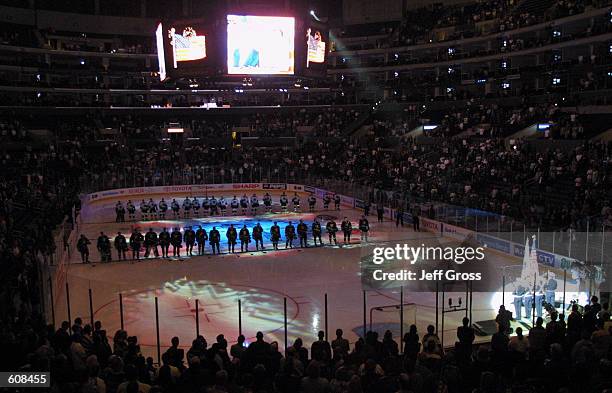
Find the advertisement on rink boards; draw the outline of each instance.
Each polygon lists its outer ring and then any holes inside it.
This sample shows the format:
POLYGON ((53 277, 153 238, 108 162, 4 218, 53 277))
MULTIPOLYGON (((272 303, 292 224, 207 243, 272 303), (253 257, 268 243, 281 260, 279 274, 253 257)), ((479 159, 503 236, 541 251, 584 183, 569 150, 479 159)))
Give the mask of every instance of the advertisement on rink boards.
POLYGON ((267 190, 286 190, 287 188, 287 184, 283 183, 263 183, 262 185, 262 189, 267 190))
MULTIPOLYGON (((260 190, 265 189, 262 183, 231 183, 227 184, 211 184, 191 185, 159 186, 132 188, 119 189, 103 191, 90 194, 86 197, 86 201, 97 201, 111 198, 124 197, 138 195, 158 194, 177 193, 190 193, 199 195, 206 192, 225 191, 239 191, 260 190)), ((285 189, 283 188, 267 188, 270 189, 285 189)), ((281 184, 274 184, 275 187, 281 184)))

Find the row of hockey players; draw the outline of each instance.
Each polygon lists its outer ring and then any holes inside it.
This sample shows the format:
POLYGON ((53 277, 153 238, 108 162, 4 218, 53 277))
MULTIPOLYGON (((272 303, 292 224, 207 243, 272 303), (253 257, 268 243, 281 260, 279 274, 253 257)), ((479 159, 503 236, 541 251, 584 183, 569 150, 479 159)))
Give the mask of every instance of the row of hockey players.
MULTIPOLYGON (((159 258, 158 245, 161 249, 162 258, 168 258, 171 246, 173 257, 180 257, 183 243, 186 247, 186 254, 192 256, 196 247, 197 255, 204 255, 207 241, 209 242, 213 254, 220 254, 221 233, 214 227, 208 232, 199 225, 196 230, 188 226, 182 234, 178 227, 169 233, 165 227, 158 235, 151 227, 144 235, 136 228, 128 239, 119 231, 114 239, 113 244, 119 260, 125 260, 127 252, 131 249, 131 259, 136 260, 140 259, 141 248, 145 248, 144 257, 154 256, 159 258)), ((256 250, 265 250, 263 240, 264 230, 258 222, 251 232, 245 225, 238 231, 233 224, 228 228, 225 235, 227 240, 228 253, 234 253, 236 244, 240 240, 241 252, 248 252, 251 241, 255 242, 256 250)), ((294 240, 299 239, 300 247, 308 247, 308 225, 301 219, 295 228, 290 221, 284 229, 285 249, 292 248, 294 240)), ((112 261, 111 252, 111 240, 107 235, 101 232, 97 240, 96 247, 100 254, 102 263, 112 261)), ((316 218, 311 226, 310 231, 315 247, 324 245, 322 238, 322 225, 316 218)), ((77 248, 81 255, 82 263, 89 263, 89 239, 82 234, 77 243, 77 248)), ((279 250, 279 244, 282 240, 281 229, 276 221, 269 233, 273 250, 279 250)), ((343 244, 350 244, 353 227, 351 221, 345 217, 339 228, 343 233, 343 244)), ((325 226, 330 244, 337 245, 336 233, 340 230, 334 220, 329 220, 325 226)), ((370 228, 366 217, 362 216, 359 222, 359 229, 361 233, 361 241, 367 241, 370 228)))
MULTIPOLYGON (((181 210, 184 218, 190 218, 193 211, 193 217, 199 217, 201 213, 210 216, 219 215, 224 216, 230 207, 233 215, 237 215, 240 210, 244 216, 248 211, 253 215, 257 215, 260 204, 257 194, 253 194, 250 198, 245 193, 239 200, 236 195, 229 201, 222 196, 218 199, 213 196, 209 198, 203 197, 201 204, 197 197, 190 198, 186 197, 181 204, 174 199, 168 204, 163 197, 157 204, 151 197, 147 202, 144 198, 139 205, 142 220, 159 219, 165 219, 170 208, 174 219, 181 219, 181 210)), ((116 222, 125 222, 126 212, 129 221, 135 221, 137 209, 135 204, 129 199, 125 206, 120 200, 115 204, 116 222)), ((337 194, 333 197, 326 195, 323 199, 323 206, 325 210, 329 210, 329 206, 333 201, 336 210, 340 210, 341 197, 337 194)), ((266 212, 271 213, 273 204, 272 197, 267 192, 263 198, 263 205, 266 212)), ((289 200, 284 191, 279 200, 280 207, 282 212, 287 212, 289 208, 289 200)), ((301 200, 296 192, 290 201, 294 212, 300 212, 301 200)), ((317 200, 314 195, 309 195, 308 200, 309 211, 314 212, 317 200)))

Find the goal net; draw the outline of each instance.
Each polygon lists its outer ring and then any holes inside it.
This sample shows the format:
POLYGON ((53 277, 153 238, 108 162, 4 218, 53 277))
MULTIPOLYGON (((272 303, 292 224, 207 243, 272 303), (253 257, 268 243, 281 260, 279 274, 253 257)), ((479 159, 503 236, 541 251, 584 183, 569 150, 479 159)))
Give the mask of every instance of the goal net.
POLYGON ((399 304, 380 306, 370 308, 368 330, 375 331, 382 337, 387 330, 390 330, 396 338, 400 338, 402 320, 403 318, 403 332, 404 334, 408 332, 411 325, 417 325, 417 305, 414 303, 406 303, 402 305, 399 304))

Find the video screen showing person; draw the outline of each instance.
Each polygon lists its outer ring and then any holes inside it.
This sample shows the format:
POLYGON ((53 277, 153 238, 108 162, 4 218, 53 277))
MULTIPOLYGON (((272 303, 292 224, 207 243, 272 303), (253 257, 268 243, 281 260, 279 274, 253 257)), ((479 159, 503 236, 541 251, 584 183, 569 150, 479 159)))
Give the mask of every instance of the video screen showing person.
POLYGON ((227 62, 228 74, 259 74, 282 75, 293 75, 295 55, 294 47, 295 29, 295 20, 291 17, 277 17, 242 15, 227 15, 227 62))
POLYGON ((168 36, 172 48, 173 60, 173 68, 178 68, 178 64, 182 62, 189 62, 203 59, 207 57, 206 46, 206 36, 200 32, 199 34, 193 26, 186 26, 182 28, 170 27, 168 31, 168 36))
POLYGON ((320 64, 325 62, 326 52, 326 42, 323 41, 323 36, 320 30, 313 29, 309 27, 306 32, 307 55, 306 66, 308 69, 311 65, 311 63, 320 64))

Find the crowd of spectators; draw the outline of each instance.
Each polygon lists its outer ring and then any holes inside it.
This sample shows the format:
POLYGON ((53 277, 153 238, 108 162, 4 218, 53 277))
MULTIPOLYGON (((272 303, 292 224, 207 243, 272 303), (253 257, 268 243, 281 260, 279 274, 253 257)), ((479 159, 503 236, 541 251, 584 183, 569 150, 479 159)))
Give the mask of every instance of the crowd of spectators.
POLYGON ((430 324, 422 335, 413 324, 399 342, 388 329, 380 339, 378 332, 369 331, 352 344, 345 338, 342 329, 336 330, 336 338, 330 341, 321 330, 309 349, 300 336, 283 352, 277 342, 268 342, 260 331, 250 343, 241 335, 233 342, 221 333, 210 342, 202 335, 185 346, 179 337, 172 337, 170 346, 162 349, 161 364, 143 354, 137 337, 121 329, 111 335, 100 320, 91 325, 76 317, 73 324, 66 320, 56 328, 26 316, 0 322, 0 344, 7 355, 2 357, 4 369, 27 371, 51 371, 52 392, 73 393, 201 392, 318 393, 423 393, 446 392, 452 393, 543 392, 600 393, 612 388, 612 326, 607 302, 602 306, 594 296, 584 308, 575 303, 568 315, 552 312, 545 323, 540 317, 526 335, 520 326, 511 332, 505 311, 501 310, 497 318, 498 330, 487 344, 474 345, 475 333, 467 317, 458 328, 454 347, 444 349, 434 326, 430 324))

